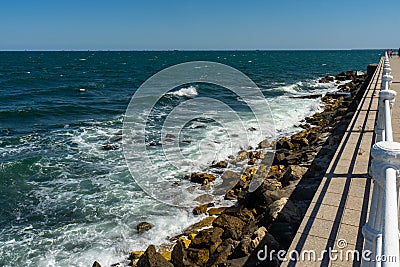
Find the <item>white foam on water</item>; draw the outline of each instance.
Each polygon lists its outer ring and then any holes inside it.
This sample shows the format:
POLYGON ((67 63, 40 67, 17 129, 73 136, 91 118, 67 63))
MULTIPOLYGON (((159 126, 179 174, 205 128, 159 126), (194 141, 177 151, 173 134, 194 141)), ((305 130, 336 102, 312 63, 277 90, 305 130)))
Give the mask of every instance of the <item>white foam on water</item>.
POLYGON ((187 97, 194 97, 198 95, 198 93, 196 87, 192 86, 190 86, 186 88, 183 88, 177 91, 171 92, 169 94, 182 97, 184 96, 187 97))

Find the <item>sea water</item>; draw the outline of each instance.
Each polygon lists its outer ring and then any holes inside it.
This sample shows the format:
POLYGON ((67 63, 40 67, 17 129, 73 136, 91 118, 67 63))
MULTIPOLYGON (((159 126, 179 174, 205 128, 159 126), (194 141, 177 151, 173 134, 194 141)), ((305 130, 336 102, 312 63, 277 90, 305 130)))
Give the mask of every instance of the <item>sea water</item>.
MULTIPOLYGON (((348 70, 365 70, 368 63, 377 63, 383 51, 365 50, 361 51, 157 51, 128 52, 108 51, 62 52, 0 52, 0 266, 90 266, 96 260, 105 266, 125 260, 131 250, 145 249, 149 244, 161 245, 166 242, 167 238, 180 233, 183 229, 201 218, 193 216, 190 208, 171 206, 152 198, 138 186, 128 169, 122 150, 122 128, 126 109, 132 96, 142 83, 158 72, 175 64, 198 60, 222 63, 237 69, 252 79, 265 96, 275 122, 276 136, 289 135, 298 130, 299 122, 321 109, 321 98, 295 98, 299 96, 322 94, 336 90, 336 83, 318 84, 318 78, 348 70), (149 231, 139 235, 134 227, 141 221, 148 221, 155 226, 149 231), (112 149, 103 149, 108 144, 112 149)), ((157 149, 161 118, 180 103, 200 97, 211 97, 224 101, 233 106, 241 100, 210 84, 190 84, 179 87, 164 96, 149 122, 149 133, 145 142, 153 149, 157 149)), ((223 145, 226 141, 219 125, 212 122, 199 120, 188 125, 183 148, 187 156, 195 155, 198 144, 196 140, 208 137, 216 139, 214 148, 222 159, 229 154, 223 145)), ((153 175, 174 176, 175 172, 190 172, 182 166, 174 169, 164 168, 163 161, 155 159, 159 172, 153 175)), ((215 158, 210 157, 205 163, 211 163, 215 158)), ((199 163, 198 170, 205 168, 199 163)), ((260 140, 253 140, 255 145, 260 140)))

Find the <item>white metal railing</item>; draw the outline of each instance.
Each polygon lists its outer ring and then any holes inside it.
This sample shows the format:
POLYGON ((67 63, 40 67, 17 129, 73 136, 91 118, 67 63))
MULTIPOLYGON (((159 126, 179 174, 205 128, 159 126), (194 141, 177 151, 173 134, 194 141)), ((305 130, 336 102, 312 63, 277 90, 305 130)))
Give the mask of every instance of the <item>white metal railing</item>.
POLYGON ((362 266, 400 266, 399 247, 398 210, 400 200, 398 196, 400 181, 398 173, 400 162, 400 143, 393 142, 393 138, 391 116, 391 112, 396 96, 396 92, 390 89, 392 80, 390 64, 388 55, 386 53, 383 64, 382 82, 381 89, 379 93, 379 101, 377 122, 375 127, 376 141, 371 150, 371 161, 370 174, 374 182, 372 197, 368 221, 363 227, 362 231, 365 238, 362 261, 362 266))

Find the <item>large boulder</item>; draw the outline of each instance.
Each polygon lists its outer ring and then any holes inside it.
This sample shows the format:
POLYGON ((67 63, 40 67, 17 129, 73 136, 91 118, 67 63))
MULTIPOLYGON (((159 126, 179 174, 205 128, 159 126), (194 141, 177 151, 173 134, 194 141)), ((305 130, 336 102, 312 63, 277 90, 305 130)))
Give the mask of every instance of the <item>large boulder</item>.
POLYGON ((231 255, 237 245, 238 245, 239 241, 237 241, 233 240, 229 238, 224 240, 223 241, 221 245, 220 245, 210 258, 207 264, 209 266, 227 266, 226 264, 230 255, 231 255))
POLYGON ((194 264, 196 265, 194 266, 205 266, 209 258, 210 254, 208 249, 201 249, 189 248, 187 252, 187 256, 190 262, 194 264))
POLYGON ((282 177, 281 181, 284 185, 288 185, 290 182, 291 181, 300 180, 307 171, 308 169, 309 168, 296 165, 289 165, 282 177))
POLYGON ((222 241, 221 237, 224 231, 222 228, 217 227, 213 227, 211 228, 205 229, 199 232, 199 233, 192 241, 190 245, 191 248, 205 248, 209 249, 209 250, 212 254, 216 249, 222 242, 222 241))
POLYGON ((214 175, 207 173, 192 173, 190 177, 191 182, 198 183, 204 185, 209 184, 207 183, 212 182, 217 178, 214 175))
POLYGON ((206 213, 206 212, 209 206, 210 207, 215 205, 213 203, 209 203, 207 204, 202 204, 198 206, 193 209, 193 213, 194 215, 198 215, 206 213))
POLYGON ((153 225, 147 222, 143 222, 139 223, 136 227, 137 230, 139 234, 140 234, 149 230, 153 227, 153 225))
POLYGON ((269 207, 269 214, 272 218, 272 220, 280 219, 279 220, 279 221, 286 222, 294 224, 296 224, 301 221, 301 214, 298 208, 297 207, 292 201, 287 198, 282 198, 272 203, 269 207))
POLYGON ((326 83, 333 82, 335 78, 332 76, 325 76, 325 77, 320 79, 319 82, 320 83, 326 83))
POLYGON ((228 164, 226 161, 218 161, 220 162, 213 163, 211 166, 211 167, 216 168, 227 168, 228 164))
POLYGON ((185 244, 180 240, 178 240, 178 241, 174 247, 171 254, 171 263, 172 263, 174 267, 185 267, 189 265, 187 261, 187 258, 185 248, 185 244))
POLYGON ((245 222, 238 218, 230 215, 224 214, 222 214, 214 220, 213 225, 215 227, 219 227, 223 229, 224 229, 223 237, 226 238, 233 238, 231 239, 237 240, 241 237, 243 228, 245 226, 245 222))
POLYGON ((155 246, 154 245, 150 245, 146 250, 144 254, 140 257, 136 265, 138 267, 174 267, 174 265, 166 260, 160 253, 156 252, 155 246))
POLYGON ((183 232, 184 235, 188 235, 192 233, 197 233, 199 229, 204 228, 202 227, 207 227, 211 225, 215 219, 215 217, 206 217, 199 222, 192 225, 186 228, 183 232))
POLYGON ((279 139, 276 143, 276 149, 286 149, 290 150, 294 148, 293 142, 292 144, 290 140, 290 139, 287 138, 287 137, 283 137, 279 139))

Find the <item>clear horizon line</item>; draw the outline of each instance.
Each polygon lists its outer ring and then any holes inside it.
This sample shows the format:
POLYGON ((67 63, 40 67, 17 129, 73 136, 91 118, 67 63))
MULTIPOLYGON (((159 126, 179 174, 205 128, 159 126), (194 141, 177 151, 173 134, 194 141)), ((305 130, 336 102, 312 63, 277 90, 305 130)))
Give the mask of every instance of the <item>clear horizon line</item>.
POLYGON ((106 52, 110 51, 117 52, 170 52, 175 51, 186 52, 209 52, 216 51, 214 52, 235 51, 350 51, 354 50, 358 51, 363 50, 386 50, 386 48, 357 48, 339 49, 333 48, 331 49, 4 49, 0 49, 0 52, 89 52, 87 51, 94 52, 106 52))

